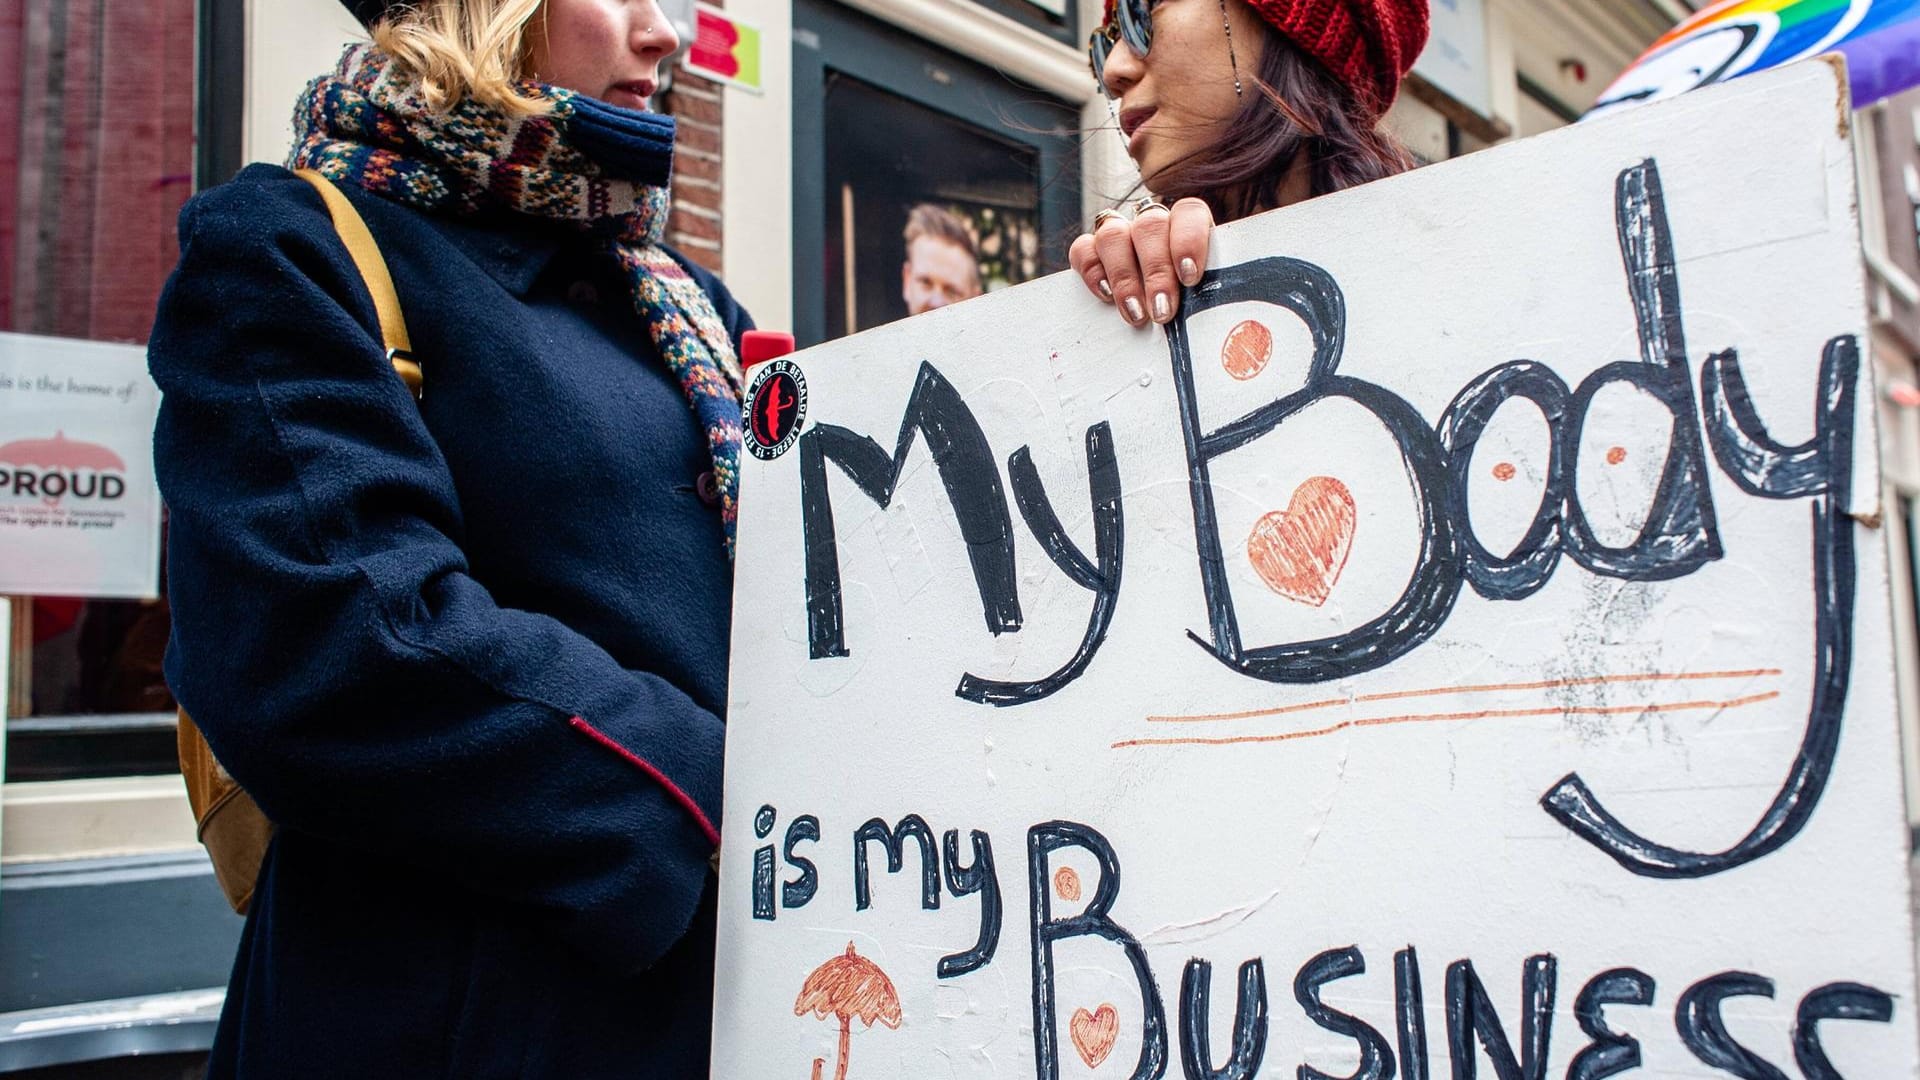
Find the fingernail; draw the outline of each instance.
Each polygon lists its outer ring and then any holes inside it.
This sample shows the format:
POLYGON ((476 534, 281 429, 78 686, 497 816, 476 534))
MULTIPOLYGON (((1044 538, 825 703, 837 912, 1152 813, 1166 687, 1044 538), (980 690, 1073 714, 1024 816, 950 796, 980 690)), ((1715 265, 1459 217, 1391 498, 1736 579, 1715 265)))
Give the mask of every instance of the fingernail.
POLYGON ((1197 283, 1199 276, 1197 264, 1192 258, 1183 258, 1180 263, 1180 278, 1184 285, 1191 286, 1197 283))
POLYGON ((1113 291, 1109 282, 1105 279, 1100 279, 1097 283, 1097 289, 1103 297, 1110 301, 1113 299, 1113 291))
POLYGON ((1130 321, 1136 323, 1141 322, 1144 316, 1141 304, 1138 298, 1130 297, 1126 299, 1124 306, 1130 321))
POLYGON ((1171 312, 1169 300, 1165 293, 1155 293, 1152 303, 1155 321, 1163 323, 1170 317, 1171 312))

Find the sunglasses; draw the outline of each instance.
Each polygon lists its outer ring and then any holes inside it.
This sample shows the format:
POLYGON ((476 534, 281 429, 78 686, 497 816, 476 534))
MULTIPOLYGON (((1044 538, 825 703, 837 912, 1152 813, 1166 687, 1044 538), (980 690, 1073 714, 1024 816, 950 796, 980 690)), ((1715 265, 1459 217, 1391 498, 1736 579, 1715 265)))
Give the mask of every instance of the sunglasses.
POLYGON ((1114 17, 1094 32, 1089 39, 1089 63, 1096 82, 1103 94, 1107 93, 1104 77, 1105 63, 1113 48, 1123 41, 1136 55, 1144 58, 1149 52, 1152 37, 1151 14, 1151 0, 1116 0, 1114 17))

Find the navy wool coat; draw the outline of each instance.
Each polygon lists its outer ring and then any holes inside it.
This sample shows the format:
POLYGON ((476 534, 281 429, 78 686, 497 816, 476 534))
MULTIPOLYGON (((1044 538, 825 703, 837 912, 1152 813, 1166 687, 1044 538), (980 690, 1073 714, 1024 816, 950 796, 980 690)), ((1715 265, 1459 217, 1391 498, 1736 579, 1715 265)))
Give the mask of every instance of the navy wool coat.
MULTIPOLYGON (((170 517, 168 681, 221 760, 278 825, 236 959, 210 1078, 704 1078, 711 1002, 713 887, 708 861, 717 844, 731 579, 703 435, 676 380, 657 355, 613 263, 581 236, 524 218, 459 219, 427 215, 356 188, 349 190, 390 265, 426 387, 417 404, 385 359, 373 303, 315 190, 283 169, 257 165, 191 201, 180 218, 181 262, 161 298, 149 363, 164 396, 154 449, 170 517)), ((751 323, 713 277, 693 269, 736 339, 751 323)))

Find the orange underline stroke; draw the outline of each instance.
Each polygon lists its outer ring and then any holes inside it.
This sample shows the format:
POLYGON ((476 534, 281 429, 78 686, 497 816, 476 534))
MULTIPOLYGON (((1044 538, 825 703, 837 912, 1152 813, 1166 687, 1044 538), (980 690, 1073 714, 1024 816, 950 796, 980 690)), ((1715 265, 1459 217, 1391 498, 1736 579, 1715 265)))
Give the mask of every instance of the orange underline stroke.
POLYGON ((1566 688, 1578 686, 1640 682, 1705 680, 1729 678, 1745 678, 1782 675, 1782 669, 1766 668, 1714 672, 1623 674, 1554 679, 1530 682, 1453 686, 1366 694, 1243 712, 1185 716, 1163 715, 1146 717, 1148 722, 1165 723, 1187 723, 1225 721, 1259 718, 1327 708, 1353 703, 1374 702, 1467 693, 1566 688))
POLYGON ((1780 697, 1778 690, 1726 700, 1707 700, 1610 706, 1578 706, 1512 709, 1494 709, 1445 713, 1414 714, 1346 720, 1322 728, 1266 735, 1137 739, 1111 743, 1112 749, 1152 746, 1209 746, 1281 742, 1322 736, 1350 728, 1421 722, 1584 715, 1594 716, 1712 709, 1721 710, 1743 707, 1780 697))

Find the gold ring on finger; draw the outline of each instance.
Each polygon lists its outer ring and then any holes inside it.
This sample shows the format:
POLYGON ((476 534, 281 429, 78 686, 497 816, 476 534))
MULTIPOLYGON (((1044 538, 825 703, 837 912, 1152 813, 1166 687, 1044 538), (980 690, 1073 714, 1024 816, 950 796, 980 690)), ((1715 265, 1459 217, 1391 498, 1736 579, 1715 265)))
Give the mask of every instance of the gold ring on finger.
POLYGON ((1108 220, 1125 220, 1124 215, 1112 208, 1103 208, 1094 215, 1092 226, 1092 230, 1097 232, 1108 220))
POLYGON ((1134 207, 1136 217, 1144 214, 1151 210, 1171 211, 1168 206, 1153 196, 1149 195, 1136 200, 1134 207))

